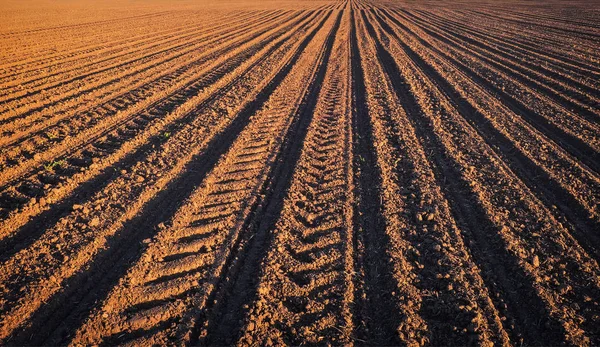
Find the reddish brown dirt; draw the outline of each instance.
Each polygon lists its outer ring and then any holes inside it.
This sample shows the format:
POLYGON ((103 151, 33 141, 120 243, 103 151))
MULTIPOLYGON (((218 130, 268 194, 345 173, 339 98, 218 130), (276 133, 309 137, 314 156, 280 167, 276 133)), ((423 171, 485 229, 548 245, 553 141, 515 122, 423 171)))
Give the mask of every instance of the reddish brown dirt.
POLYGON ((600 8, 595 1, 354 1, 283 1, 129 2, 105 1, 20 2, 7 0, 0 10, 0 300, 0 344, 5 345, 519 345, 600 345, 600 8))

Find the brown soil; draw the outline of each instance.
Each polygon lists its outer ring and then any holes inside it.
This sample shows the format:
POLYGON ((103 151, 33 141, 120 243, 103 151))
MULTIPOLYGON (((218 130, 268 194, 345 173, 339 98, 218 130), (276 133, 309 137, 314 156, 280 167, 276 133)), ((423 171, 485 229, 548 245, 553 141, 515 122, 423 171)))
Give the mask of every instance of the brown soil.
POLYGON ((568 345, 600 345, 600 23, 600 8, 595 1, 408 1, 285 1, 129 2, 105 1, 22 2, 7 0, 0 10, 0 301, 0 344, 5 345, 568 345))

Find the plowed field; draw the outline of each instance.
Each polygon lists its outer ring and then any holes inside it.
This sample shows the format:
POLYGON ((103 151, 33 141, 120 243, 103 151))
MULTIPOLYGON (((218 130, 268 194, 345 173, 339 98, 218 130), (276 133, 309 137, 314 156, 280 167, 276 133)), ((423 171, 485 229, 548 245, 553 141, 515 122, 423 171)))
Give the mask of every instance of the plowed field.
POLYGON ((600 6, 596 0, 421 1, 180 1, 5 1, 0 7, 0 345, 350 345, 600 345, 600 6))

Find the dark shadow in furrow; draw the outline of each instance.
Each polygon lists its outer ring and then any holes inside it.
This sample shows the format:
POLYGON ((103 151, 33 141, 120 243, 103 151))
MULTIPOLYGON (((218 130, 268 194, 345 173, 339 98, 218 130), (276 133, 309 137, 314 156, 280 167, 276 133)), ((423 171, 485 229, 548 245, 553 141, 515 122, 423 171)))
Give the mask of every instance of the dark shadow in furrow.
POLYGON ((178 323, 177 319, 172 318, 167 320, 157 323, 150 328, 146 329, 139 329, 131 331, 117 333, 109 336, 103 341, 99 345, 99 347, 107 347, 121 345, 128 343, 132 343, 135 339, 147 338, 168 328, 173 325, 178 323))
MULTIPOLYGON (((592 122, 596 122, 600 121, 600 115, 599 115, 563 96, 564 93, 592 108, 596 107, 595 102, 591 100, 587 95, 591 95, 598 96, 598 91, 593 88, 573 80, 566 81, 575 89, 581 90, 585 92, 576 93, 563 87, 553 80, 528 80, 519 74, 529 75, 528 71, 524 70, 523 66, 538 72, 547 78, 560 79, 565 79, 557 73, 529 63, 522 61, 503 52, 466 36, 453 32, 442 26, 437 28, 446 34, 455 37, 450 39, 425 27, 423 23, 418 19, 412 24, 417 26, 429 35, 451 47, 459 48, 450 40, 464 41, 466 47, 482 55, 473 57, 487 63, 503 73, 518 81, 527 87, 546 96, 569 111, 573 111, 592 122), (486 56, 489 51, 504 58, 504 61, 500 59, 486 56), (467 43, 473 47, 468 47, 467 43)), ((385 13, 387 18, 398 25, 399 21, 385 11, 381 11, 385 13)), ((466 54, 470 53, 464 48, 460 48, 466 54)))
MULTIPOLYGON (((251 115, 263 105, 289 72, 308 43, 325 22, 325 18, 302 43, 290 60, 275 76, 253 101, 247 104, 227 128, 217 135, 208 143, 206 151, 195 156, 185 168, 184 173, 173 181, 145 206, 136 217, 125 223, 120 232, 109 239, 107 247, 97 255, 87 269, 61 282, 62 291, 56 294, 34 314, 30 325, 23 330, 16 333, 11 340, 12 345, 56 345, 67 344, 84 322, 93 307, 105 300, 110 291, 126 273, 130 266, 135 263, 143 253, 145 247, 141 241, 154 235, 158 224, 168 222, 180 206, 181 202, 186 200, 200 184, 247 124, 251 115)), ((197 112, 190 112, 188 119, 177 123, 187 123, 197 112)), ((152 143, 146 147, 152 148, 152 143)))
MULTIPOLYGON (((475 262, 482 271, 483 279, 491 292, 508 303, 505 311, 500 305, 496 305, 500 311, 516 321, 512 327, 506 323, 505 328, 514 342, 520 341, 527 345, 544 345, 555 344, 559 341, 565 341, 565 332, 561 324, 551 317, 541 298, 537 296, 530 279, 525 275, 516 260, 507 250, 497 228, 489 220, 483 207, 478 202, 473 192, 468 189, 469 183, 463 180, 457 165, 445 154, 444 145, 436 135, 429 120, 422 115, 418 102, 412 93, 408 83, 391 55, 377 39, 374 27, 363 12, 363 18, 369 32, 376 43, 377 55, 389 78, 414 128, 424 150, 428 153, 433 153, 430 157, 435 177, 450 205, 451 213, 455 216, 458 226, 467 233, 477 246, 469 246, 475 262)), ((499 303, 493 294, 494 303, 499 303)))
MULTIPOLYGON (((82 204, 97 191, 106 186, 120 175, 115 174, 119 168, 128 166, 143 154, 147 152, 157 144, 161 143, 160 136, 156 136, 152 141, 108 168, 99 176, 75 189, 73 193, 61 203, 56 205, 34 218, 24 226, 8 237, 0 241, 0 261, 4 261, 23 249, 31 245, 45 231, 44 226, 52 225, 69 212, 73 204, 82 204)), ((181 102, 178 98, 187 98, 193 95, 202 88, 216 82, 219 78, 232 71, 238 64, 226 67, 221 66, 201 77, 199 81, 187 86, 183 90, 156 103, 148 110, 144 111, 160 115, 169 113, 181 102), (218 71, 222 68, 226 68, 222 71, 218 71)), ((165 131, 173 135, 180 129, 180 124, 185 124, 185 120, 173 125, 165 131)), ((237 59, 240 65, 250 52, 243 52, 237 59)), ((198 110, 210 103, 215 98, 213 97, 195 108, 198 110)), ((265 56, 267 56, 281 46, 283 42, 273 46, 265 56)), ((252 51, 258 50, 269 42, 263 42, 252 51)), ((104 152, 105 154, 119 148, 113 148, 104 152)), ((105 131, 96 138, 106 135, 105 131)), ((225 90, 232 82, 221 90, 225 90)), ((213 95, 219 95, 218 91, 213 95)), ((144 113, 136 113, 137 116, 144 113)), ((61 176, 61 180, 66 178, 61 176)), ((310 24, 306 23, 303 27, 310 24)))
POLYGON ((377 163, 372 129, 365 97, 367 92, 364 82, 364 75, 361 64, 361 58, 356 35, 356 23, 353 9, 351 13, 350 46, 351 59, 353 108, 352 127, 354 134, 354 161, 353 165, 356 169, 356 194, 358 202, 355 207, 354 220, 355 249, 358 249, 358 241, 364 244, 364 253, 357 262, 362 267, 365 274, 364 282, 364 289, 367 299, 363 300, 360 295, 355 295, 356 300, 360 301, 354 315, 358 338, 368 345, 400 345, 397 329, 401 320, 399 311, 394 309, 395 301, 392 292, 396 290, 393 277, 393 270, 386 251, 386 246, 389 242, 389 238, 384 231, 386 223, 382 211, 381 201, 379 193, 383 184, 380 170, 377 163))
MULTIPOLYGON (((100 70, 59 82, 51 86, 29 94, 2 101, 2 103, 6 103, 32 96, 40 93, 50 88, 54 88, 69 84, 83 79, 87 77, 135 63, 135 62, 175 50, 198 43, 185 42, 185 43, 147 55, 141 57, 127 62, 118 64, 117 66, 107 67, 100 70)), ((15 118, 21 118, 26 117, 36 112, 69 99, 76 98, 109 85, 115 83, 115 80, 110 80, 88 90, 83 90, 76 93, 29 110, 23 113, 7 119, 1 120, 0 125, 9 122, 15 118)), ((174 55, 159 63, 154 62, 154 65, 161 64, 174 60, 184 55, 189 54, 189 52, 179 52, 174 55)), ((272 28, 272 26, 263 31, 258 32, 250 37, 245 42, 252 40, 266 31, 272 28)), ((261 19, 268 20, 274 22, 285 14, 281 14, 272 18, 266 19, 262 16, 261 19)), ((139 73, 139 71, 133 71, 119 78, 122 79, 139 73)), ((234 34, 225 34, 217 42, 227 39, 234 34)), ((193 62, 185 64, 189 67, 193 62)), ((243 43, 235 43, 237 44, 244 44, 243 43)), ((153 66, 145 68, 148 69, 153 66)))
MULTIPOLYGON (((457 107, 463 117, 481 136, 486 142, 518 176, 520 180, 548 206, 557 205, 568 220, 567 223, 572 223, 570 229, 580 245, 597 260, 600 260, 600 238, 594 230, 600 230, 600 224, 594 221, 585 207, 570 193, 558 183, 541 167, 537 165, 526 155, 516 147, 514 143, 494 127, 492 123, 483 115, 479 112, 455 90, 449 82, 406 45, 402 41, 380 17, 379 22, 386 32, 393 36, 416 65, 428 75, 441 90, 445 94, 450 98, 457 107)), ((401 24, 394 20, 396 24, 401 24)))
MULTIPOLYGON (((532 111, 525 105, 499 88, 480 77, 462 63, 440 51, 419 37, 413 34, 418 41, 430 49, 434 51, 446 59, 454 63, 472 80, 478 85, 483 88, 494 93, 503 103, 508 108, 514 113, 519 116, 533 127, 537 129, 545 135, 559 146, 586 165, 596 173, 600 173, 600 153, 597 152, 582 140, 566 132, 537 113, 532 111)), ((398 39, 409 56, 417 55, 398 37, 398 39)), ((388 24, 380 20, 384 29, 392 35, 397 37, 388 24)), ((413 32, 397 20, 391 19, 404 30, 412 33, 413 32)))
POLYGON ((198 322, 208 321, 207 337, 201 342, 198 336, 200 325, 196 324, 191 344, 226 345, 234 343, 240 335, 244 326, 244 319, 247 315, 247 310, 244 306, 255 301, 262 261, 272 238, 271 232, 280 215, 297 163, 300 157, 304 141, 314 113, 327 69, 336 34, 340 26, 343 11, 339 11, 335 22, 325 42, 322 61, 306 94, 288 131, 287 139, 278 155, 277 165, 266 182, 266 193, 261 205, 249 220, 245 229, 253 232, 246 232, 246 236, 251 238, 242 249, 237 252, 239 257, 238 266, 223 274, 220 283, 216 287, 221 289, 211 295, 211 299, 218 298, 218 305, 212 305, 213 300, 208 300, 209 304, 205 314, 198 322), (227 277, 232 279, 228 282, 224 281, 227 277))

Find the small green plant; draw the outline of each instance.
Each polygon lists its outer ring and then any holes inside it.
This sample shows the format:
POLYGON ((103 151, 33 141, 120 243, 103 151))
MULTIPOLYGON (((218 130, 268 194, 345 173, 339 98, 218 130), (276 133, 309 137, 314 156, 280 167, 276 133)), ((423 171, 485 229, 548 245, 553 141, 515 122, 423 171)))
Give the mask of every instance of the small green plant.
POLYGON ((44 167, 48 172, 56 167, 64 166, 62 165, 66 164, 66 162, 63 158, 63 160, 53 161, 48 163, 44 165, 44 167))
POLYGON ((162 138, 166 140, 167 139, 171 136, 171 133, 169 132, 165 132, 162 134, 162 138))

